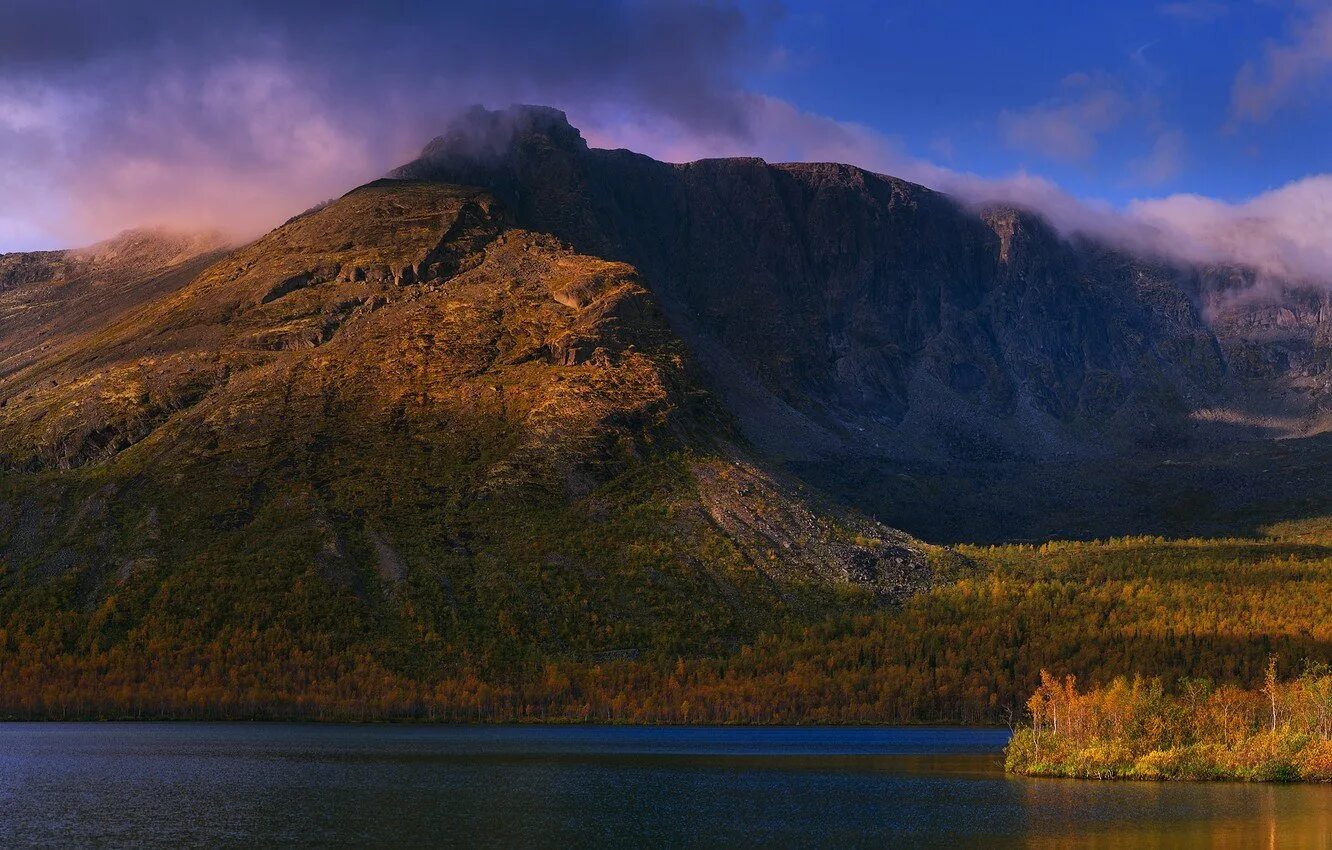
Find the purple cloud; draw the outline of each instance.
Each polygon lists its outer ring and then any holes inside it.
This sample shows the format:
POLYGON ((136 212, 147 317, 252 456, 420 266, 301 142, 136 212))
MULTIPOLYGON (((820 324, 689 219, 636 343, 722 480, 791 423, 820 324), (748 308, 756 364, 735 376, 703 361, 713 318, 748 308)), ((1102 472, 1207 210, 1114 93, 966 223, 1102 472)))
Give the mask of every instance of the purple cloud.
POLYGON ((1019 110, 1004 110, 998 118, 999 132, 1007 144, 1017 149, 1030 151, 1055 159, 1070 161, 1085 161, 1097 151, 1099 136, 1117 127, 1133 111, 1133 105, 1113 81, 1103 76, 1072 74, 1062 81, 1060 94, 1056 98, 1019 110))
MULTIPOLYGON (((772 16, 715 3, 624 3, 602 0, 555 4, 498 0, 444 4, 406 0, 381 8, 339 0, 275 3, 241 0, 199 5, 129 0, 114 5, 54 0, 10 0, 0 11, 0 245, 78 244, 139 224, 229 228, 247 236, 409 159, 457 111, 474 103, 546 102, 563 108, 593 145, 632 148, 673 161, 728 155, 760 155, 769 160, 842 160, 930 185, 972 204, 1000 202, 1041 210, 1064 232, 1083 232, 1139 249, 1188 260, 1246 263, 1272 274, 1332 281, 1332 253, 1321 245, 1332 226, 1332 176, 1313 177, 1238 205, 1187 195, 1140 201, 1124 210, 1070 195, 1046 179, 1023 172, 994 180, 911 156, 900 141, 861 123, 838 120, 747 89, 746 75, 773 63, 772 16)), ((1129 93, 1106 77, 1074 76, 1057 97, 1002 118, 1010 142, 1066 158, 1087 157, 1104 134, 1132 116, 1151 147, 1130 168, 1144 184, 1169 180, 1183 164, 1184 138, 1159 119, 1149 98, 1129 93)), ((1320 67, 1321 40, 1300 36, 1287 48, 1272 48, 1256 77, 1267 102, 1320 67)))
POLYGON ((0 11, 0 188, 0 223, 16 221, 61 241, 82 241, 133 223, 166 222, 179 226, 224 226, 245 235, 263 229, 307 205, 368 179, 409 157, 455 113, 473 103, 546 102, 558 103, 589 125, 612 123, 623 113, 657 116, 684 132, 737 139, 750 135, 738 80, 743 68, 768 59, 763 34, 771 18, 712 3, 582 1, 558 4, 505 0, 440 3, 413 0, 377 5, 338 0, 267 3, 251 0, 197 4, 136 0, 107 4, 66 0, 11 0, 0 11))

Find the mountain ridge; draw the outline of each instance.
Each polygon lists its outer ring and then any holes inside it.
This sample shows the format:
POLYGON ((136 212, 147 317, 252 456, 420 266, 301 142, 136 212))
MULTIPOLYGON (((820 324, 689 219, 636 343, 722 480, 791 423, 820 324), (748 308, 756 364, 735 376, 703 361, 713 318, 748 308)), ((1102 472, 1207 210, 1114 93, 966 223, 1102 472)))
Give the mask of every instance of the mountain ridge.
POLYGON ((781 320, 752 323, 786 336, 780 351, 732 326, 711 334, 732 356, 761 351, 746 364, 759 383, 785 403, 805 404, 808 424, 855 434, 877 432, 879 443, 908 443, 907 456, 949 455, 949 447, 921 441, 929 430, 951 429, 973 444, 998 434, 995 451, 1021 454, 1026 431, 1038 435, 1037 453, 1085 450, 1125 429, 1148 441, 1172 440, 1204 430, 1184 416, 1142 430, 1137 424, 1164 409, 1162 393, 1194 411, 1249 390, 1219 385, 1235 376, 1203 316, 1208 290, 1194 270, 1134 257, 1080 237, 1064 238, 1034 213, 995 207, 976 213, 932 189, 837 163, 769 165, 753 157, 668 165, 629 152, 591 150, 557 110, 516 108, 503 113, 469 112, 474 131, 435 139, 416 160, 390 174, 479 183, 513 196, 517 218, 600 255, 622 258, 642 268, 678 325, 757 315, 781 320), (813 374, 780 373, 782 354, 803 347, 797 360, 820 369, 813 374), (1111 413, 1114 423, 1088 440, 1070 432, 1094 418, 1111 413), (1039 359, 1042 348, 1059 355, 1039 359))

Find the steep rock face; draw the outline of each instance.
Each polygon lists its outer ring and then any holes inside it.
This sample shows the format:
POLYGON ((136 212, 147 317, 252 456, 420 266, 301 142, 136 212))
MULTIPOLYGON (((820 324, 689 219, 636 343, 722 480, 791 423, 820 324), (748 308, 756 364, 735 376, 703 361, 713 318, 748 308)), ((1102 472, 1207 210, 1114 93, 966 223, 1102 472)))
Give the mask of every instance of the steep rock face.
POLYGON ((1224 267, 1199 268, 1192 285, 1223 348, 1234 377, 1238 398, 1210 415, 1278 435, 1293 436, 1326 432, 1332 425, 1332 297, 1326 287, 1267 279, 1250 270, 1224 267))
POLYGON ((980 216, 929 189, 840 164, 771 165, 752 158, 669 165, 627 152, 594 150, 553 110, 517 108, 501 113, 475 111, 463 129, 438 139, 396 175, 486 185, 510 202, 518 222, 557 234, 586 252, 634 262, 663 303, 675 327, 695 349, 713 352, 714 380, 739 411, 755 443, 797 458, 833 451, 893 456, 980 459, 1090 452, 1187 439, 1191 410, 1208 406, 1223 387, 1227 364, 1197 305, 1175 282, 1178 272, 1133 261, 1105 249, 1062 239, 1037 217, 1014 210, 992 210, 980 216))

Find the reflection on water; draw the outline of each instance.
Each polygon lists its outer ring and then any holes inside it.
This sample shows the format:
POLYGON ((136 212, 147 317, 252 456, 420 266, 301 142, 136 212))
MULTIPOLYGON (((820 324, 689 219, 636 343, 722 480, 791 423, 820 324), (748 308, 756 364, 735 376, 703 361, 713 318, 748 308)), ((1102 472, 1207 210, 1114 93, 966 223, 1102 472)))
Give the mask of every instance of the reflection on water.
POLYGON ((0 847, 105 844, 115 846, 472 846, 707 845, 954 847, 1332 847, 1332 787, 1114 783, 1014 779, 1003 775, 999 752, 1007 735, 990 729, 760 729, 562 728, 163 724, 0 724, 0 847))
POLYGON ((1025 780, 1023 806, 1030 814, 1030 833, 1026 844, 1031 847, 1126 848, 1262 848, 1332 848, 1332 788, 1319 785, 1286 785, 1211 783, 1110 783, 1052 780, 1025 780))

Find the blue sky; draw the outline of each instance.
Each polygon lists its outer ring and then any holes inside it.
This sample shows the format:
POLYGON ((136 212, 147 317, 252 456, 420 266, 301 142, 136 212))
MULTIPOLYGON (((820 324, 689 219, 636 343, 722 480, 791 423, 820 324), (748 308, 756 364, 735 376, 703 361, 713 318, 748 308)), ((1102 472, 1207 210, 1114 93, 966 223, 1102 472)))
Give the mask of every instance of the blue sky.
POLYGON ((1231 101, 1236 78, 1245 63, 1262 62, 1265 42, 1288 40, 1306 11, 1297 7, 1253 2, 992 3, 957 0, 892 4, 853 2, 831 5, 797 0, 775 26, 775 61, 752 75, 749 85, 811 111, 863 123, 900 140, 911 153, 949 166, 996 177, 1022 168, 1052 178, 1071 193, 1114 201, 1189 191, 1236 202, 1309 174, 1332 170, 1332 111, 1328 100, 1293 92, 1292 101, 1263 121, 1232 122, 1231 101), (1084 128, 1091 148, 1041 142, 1039 117, 1061 111, 1084 128), (1078 113, 1077 105, 1100 97, 1107 115, 1096 124, 1099 113, 1078 113), (1035 122, 1033 139, 1018 130, 1023 120, 1035 122))
POLYGON ((845 161, 923 182, 974 204, 996 200, 1033 207, 1059 226, 1203 260, 1243 261, 1279 274, 1332 276, 1332 108, 1332 0, 1131 0, 1089 3, 958 0, 818 3, 811 0, 394 0, 215 0, 206 4, 151 0, 4 0, 0 5, 0 252, 86 244, 131 226, 208 227, 252 237, 312 204, 376 177, 411 156, 457 112, 473 104, 541 103, 563 108, 593 145, 631 148, 672 161, 728 155, 845 161))

